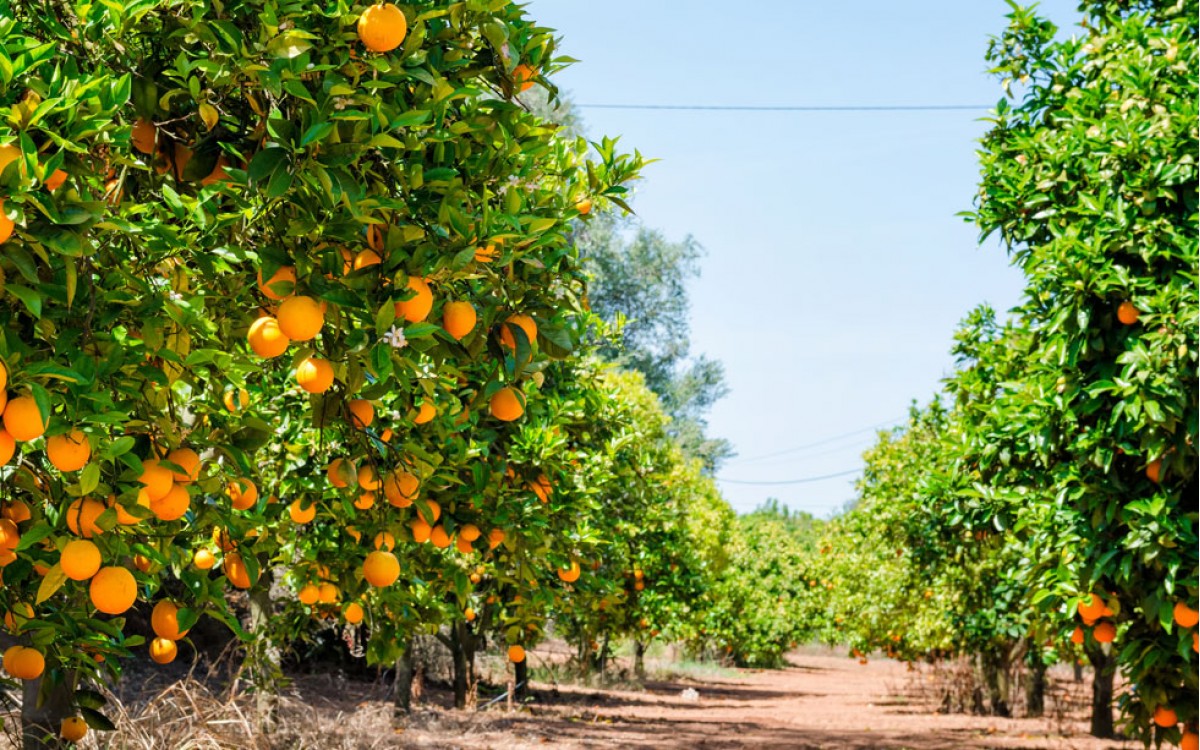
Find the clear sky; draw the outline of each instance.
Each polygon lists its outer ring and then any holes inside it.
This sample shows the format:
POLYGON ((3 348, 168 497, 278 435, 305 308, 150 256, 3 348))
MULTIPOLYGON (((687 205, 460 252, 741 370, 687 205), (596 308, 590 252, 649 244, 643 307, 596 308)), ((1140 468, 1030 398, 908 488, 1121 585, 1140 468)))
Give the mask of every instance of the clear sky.
MULTIPOLYGON (((973 148, 987 125, 979 120, 1001 95, 998 81, 987 75, 984 57, 988 36, 1003 31, 1007 5, 999 0, 946 0, 911 4, 870 0, 853 3, 769 0, 739 3, 687 0, 533 0, 529 13, 562 36, 561 52, 582 61, 554 77, 560 88, 579 104, 824 105, 986 105, 979 111, 806 113, 581 109, 590 136, 620 135, 624 146, 662 160, 647 169, 633 205, 643 221, 674 239, 692 234, 706 250, 702 277, 691 285, 693 348, 723 361, 731 393, 710 412, 710 434, 730 439, 738 453, 718 474, 725 481, 780 482, 856 471, 877 427, 903 418, 912 399, 929 400, 953 364, 948 352, 956 323, 976 304, 986 301, 1004 311, 1017 302, 1022 280, 997 245, 978 246, 976 230, 954 214, 971 208, 978 172, 973 148)), ((856 474, 813 482, 768 485, 720 483, 733 508, 745 512, 770 497, 825 518, 853 497, 856 474)), ((1050 0, 1041 6, 1062 27, 1079 20, 1073 0, 1050 0)))

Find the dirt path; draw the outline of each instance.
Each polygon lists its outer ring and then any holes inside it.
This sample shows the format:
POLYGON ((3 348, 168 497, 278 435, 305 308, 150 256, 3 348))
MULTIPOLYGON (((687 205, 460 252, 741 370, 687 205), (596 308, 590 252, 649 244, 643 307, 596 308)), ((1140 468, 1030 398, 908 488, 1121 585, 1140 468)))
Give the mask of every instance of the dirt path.
POLYGON ((651 682, 644 693, 537 685, 540 702, 517 714, 489 711, 471 718, 446 712, 421 712, 401 735, 401 747, 542 748, 665 748, 675 750, 712 750, 728 748, 783 749, 866 749, 957 750, 961 748, 1012 748, 1076 750, 1132 750, 1133 744, 1088 738, 1082 708, 1086 687, 1056 680, 1048 707, 1057 716, 1039 719, 1013 719, 939 714, 912 698, 912 681, 902 664, 878 660, 864 666, 848 659, 825 656, 794 655, 787 670, 741 671, 736 678, 651 682), (691 701, 680 695, 687 687, 697 690, 699 697, 691 701))

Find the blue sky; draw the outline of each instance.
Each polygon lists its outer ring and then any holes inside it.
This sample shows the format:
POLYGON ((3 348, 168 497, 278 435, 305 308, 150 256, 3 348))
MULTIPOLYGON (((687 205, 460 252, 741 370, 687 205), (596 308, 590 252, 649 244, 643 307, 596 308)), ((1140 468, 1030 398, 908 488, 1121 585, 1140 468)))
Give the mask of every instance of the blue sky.
MULTIPOLYGON (((1003 310, 1016 304, 1022 281, 997 245, 978 246, 976 230, 954 214, 971 208, 976 185, 975 140, 987 129, 980 112, 674 112, 583 108, 589 136, 620 135, 624 146, 662 160, 647 169, 633 205, 644 222, 674 239, 692 234, 706 250, 702 277, 691 285, 693 348, 723 361, 731 393, 710 412, 710 433, 729 439, 739 453, 717 475, 724 480, 773 483, 856 471, 877 426, 903 418, 912 399, 929 400, 953 364, 948 352, 955 324, 976 304, 986 301, 1003 310)), ((988 36, 1003 31, 1007 6, 998 0, 830 3, 783 0, 749 2, 533 0, 529 14, 562 36, 561 52, 582 61, 554 77, 561 89, 579 104, 826 105, 994 104, 1002 93, 983 61, 988 36)), ((736 510, 749 511, 770 496, 824 518, 854 496, 852 475, 796 484, 720 484, 736 510)), ((1044 13, 1064 27, 1079 20, 1074 1, 1043 2, 1044 13)))

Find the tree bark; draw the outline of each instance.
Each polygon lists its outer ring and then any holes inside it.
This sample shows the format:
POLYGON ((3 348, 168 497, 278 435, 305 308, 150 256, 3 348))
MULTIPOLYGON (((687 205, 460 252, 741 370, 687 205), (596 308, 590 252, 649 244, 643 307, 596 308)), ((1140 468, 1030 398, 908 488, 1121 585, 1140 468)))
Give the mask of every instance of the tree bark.
POLYGON ((1110 739, 1115 737, 1112 706, 1113 706, 1113 689, 1115 660, 1107 654, 1098 646, 1090 646, 1085 649, 1089 660, 1094 668, 1091 727, 1091 734, 1099 738, 1110 739))
POLYGON ((393 714, 394 718, 403 720, 411 713, 413 679, 414 675, 413 640, 410 636, 404 646, 404 650, 401 656, 397 659, 395 669, 393 714))
POLYGON ((644 681, 646 677, 645 664, 644 659, 646 648, 646 644, 640 640, 635 640, 635 662, 634 666, 636 678, 640 681, 644 681))
POLYGON ((74 695, 76 674, 73 670, 62 674, 62 680, 48 680, 51 673, 48 668, 41 678, 24 682, 21 712, 22 732, 22 750, 51 750, 66 746, 59 738, 60 726, 63 719, 75 714, 72 705, 74 695))
POLYGON ((452 657, 454 702, 455 708, 460 710, 466 708, 468 687, 467 667, 459 623, 450 626, 450 636, 448 640, 452 657))
POLYGON ((1027 658, 1028 670, 1026 674, 1025 695, 1025 712, 1027 717, 1039 717, 1043 715, 1045 707, 1046 675, 1046 666, 1039 649, 1031 649, 1027 658))
POLYGON ((991 648, 980 654, 980 663, 987 692, 988 707, 992 715, 1007 717, 1011 716, 1010 698, 1011 692, 1007 654, 1007 649, 1001 648, 991 648))
POLYGON ((281 675, 279 651, 267 633, 273 613, 272 602, 270 597, 271 575, 265 570, 259 586, 254 588, 249 594, 250 630, 256 634, 250 655, 252 683, 255 690, 255 704, 259 731, 268 736, 272 734, 277 724, 278 714, 278 697, 276 693, 276 682, 281 675))
POLYGON ((515 664, 515 695, 518 701, 524 701, 528 696, 528 665, 527 659, 515 664))

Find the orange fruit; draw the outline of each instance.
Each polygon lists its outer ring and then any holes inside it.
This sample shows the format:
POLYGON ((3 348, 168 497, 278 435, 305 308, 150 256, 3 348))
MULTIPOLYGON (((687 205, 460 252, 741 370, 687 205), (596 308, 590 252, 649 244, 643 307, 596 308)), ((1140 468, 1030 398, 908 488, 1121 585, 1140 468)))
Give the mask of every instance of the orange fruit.
POLYGON ((415 543, 424 543, 430 540, 432 528, 424 519, 419 516, 410 523, 411 532, 415 543))
POLYGON ((45 186, 50 192, 53 192, 63 185, 68 177, 68 173, 61 169, 57 169, 43 181, 45 186))
POLYGON ((87 464, 91 454, 90 444, 86 435, 78 429, 74 429, 67 433, 53 436, 47 439, 46 444, 47 456, 52 465, 60 471, 67 472, 77 471, 87 464))
POLYGON ((474 621, 476 616, 475 612, 472 608, 468 607, 464 611, 464 619, 468 622, 474 621))
POLYGON ((277 301, 283 301, 295 291, 297 278, 295 268, 291 266, 284 266, 277 269, 268 280, 264 282, 261 268, 257 273, 258 288, 267 298, 277 301))
POLYGON ((209 174, 200 180, 202 185, 207 186, 228 179, 229 175, 224 168, 229 164, 225 154, 221 154, 216 161, 213 168, 209 174))
POLYGON ((233 509, 238 510, 247 510, 253 507, 257 502, 259 493, 254 482, 247 478, 241 477, 229 482, 227 486, 227 493, 230 498, 233 509))
POLYGON ((289 505, 289 514, 293 522, 300 524, 306 524, 314 520, 316 513, 316 507, 315 503, 304 507, 302 500, 297 500, 289 505))
POLYGON ((352 268, 356 271, 373 266, 381 264, 382 260, 378 253, 371 249, 366 249, 359 252, 355 257, 352 264, 352 268))
POLYGON ((310 583, 305 585, 298 591, 297 595, 298 599, 302 604, 309 605, 315 604, 318 600, 320 591, 318 586, 310 583))
POLYGON ((290 338, 283 333, 276 318, 271 316, 262 316, 251 325, 247 337, 249 346, 256 355, 265 358, 273 358, 283 353, 290 344, 290 338))
POLYGON ((32 517, 29 507, 24 501, 18 500, 13 500, 0 511, 0 516, 8 519, 18 524, 28 520, 32 517))
POLYGON ((437 408, 429 401, 423 401, 418 408, 418 412, 413 419, 415 425, 425 424, 433 420, 437 414, 437 408))
POLYGON ((349 420, 351 425, 358 429, 364 429, 372 424, 375 412, 372 403, 365 399, 355 399, 348 402, 347 407, 350 414, 349 420))
POLYGON ((93 542, 81 539, 69 542, 63 549, 60 556, 60 566, 67 578, 78 581, 87 580, 96 574, 102 563, 100 551, 93 542))
POLYGON ((195 551, 193 557, 193 564, 197 569, 204 570, 209 570, 214 567, 216 560, 215 556, 211 551, 206 548, 200 548, 195 551))
POLYGON ((553 488, 549 480, 545 474, 540 474, 535 481, 529 484, 529 487, 539 499, 543 503, 547 503, 552 492, 553 488))
POLYGON ((159 638, 175 641, 185 637, 189 631, 180 631, 178 620, 178 606, 169 600, 160 600, 153 608, 151 616, 152 629, 159 638))
POLYGON ((507 653, 508 660, 514 663, 519 663, 524 661, 526 657, 526 653, 522 646, 518 645, 508 646, 507 653))
POLYGON ((354 507, 359 510, 367 510, 373 507, 376 501, 376 495, 371 492, 362 492, 354 502, 354 507))
POLYGON ((362 606, 356 602, 352 602, 345 607, 343 611, 343 618, 350 624, 356 624, 361 623, 364 618, 364 612, 362 606))
POLYGON ((134 566, 139 570, 143 572, 147 572, 151 569, 152 562, 146 555, 138 554, 133 557, 134 566))
POLYGON ((388 52, 399 46, 403 41, 407 33, 407 22, 403 13, 397 6, 390 3, 380 3, 369 7, 360 15, 357 25, 358 36, 366 48, 375 52, 388 52))
POLYGON ((436 547, 440 549, 444 549, 450 546, 451 542, 450 536, 442 525, 438 525, 431 528, 430 538, 430 542, 436 547))
POLYGON ((1180 742, 1180 750, 1200 750, 1200 737, 1195 733, 1191 731, 1185 731, 1182 735, 1180 742))
POLYGON ((236 548, 236 544, 233 540, 228 529, 215 526, 212 533, 212 538, 213 542, 218 548, 224 552, 228 552, 236 548))
POLYGON ((145 486, 148 499, 152 502, 159 500, 167 495, 174 486, 174 476, 172 470, 160 465, 159 459, 152 458, 142 462, 143 470, 138 481, 145 486))
POLYGON ((454 540, 456 548, 461 554, 470 554, 474 552, 472 542, 459 535, 454 540))
POLYGON ((439 519, 441 515, 441 511, 440 504, 433 500, 427 500, 423 502, 424 507, 418 506, 417 511, 418 516, 422 518, 431 524, 436 523, 439 519))
POLYGON ((201 460, 198 454, 190 448, 182 447, 172 451, 167 455, 167 460, 183 469, 183 473, 172 470, 172 475, 175 483, 186 484, 196 481, 199 477, 201 466, 201 460))
POLYGON ((1133 325, 1138 321, 1140 312, 1131 301, 1126 300, 1120 303, 1117 312, 1118 320, 1125 325, 1133 325))
POLYGON ((395 313, 397 318, 404 318, 407 322, 414 323, 424 321, 432 310, 434 299, 427 281, 421 277, 409 276, 407 284, 407 288, 415 293, 411 298, 395 303, 395 313))
POLYGON ((16 446, 16 440, 5 430, 0 427, 0 466, 6 465, 12 458, 15 454, 16 446))
POLYGON ((1102 599, 1095 594, 1089 594, 1085 600, 1080 602, 1077 606, 1077 610, 1081 617, 1086 620, 1096 620, 1101 616, 1105 605, 1102 599))
POLYGON ((1154 483, 1159 483, 1161 476, 1161 459, 1155 459, 1146 466, 1145 472, 1146 476, 1154 483))
MULTIPOLYGON (((96 520, 106 509, 102 502, 93 498, 78 498, 68 506, 66 513, 66 521, 68 529, 77 536, 89 538, 104 531, 96 524, 96 520)), ((1 526, 4 521, 0 521, 1 526)))
POLYGON ((390 504, 396 507, 408 507, 416 497, 419 489, 419 479, 411 473, 401 470, 397 470, 389 474, 383 482, 383 491, 390 504))
POLYGON ((223 404, 228 411, 235 413, 243 410, 248 407, 250 401, 248 391, 244 388, 235 389, 231 387, 226 389, 223 395, 223 404))
MULTIPOLYGON (((115 505, 118 523, 122 525, 135 525, 141 522, 143 519, 131 513, 121 503, 116 502, 115 498, 109 498, 112 502, 109 504, 115 505)), ((136 499, 136 504, 141 507, 148 509, 150 508, 150 501, 144 487, 138 491, 136 499)))
POLYGON ((536 343, 538 330, 536 323, 530 316, 523 314, 515 314, 508 317, 500 329, 500 341, 503 346, 515 350, 516 346, 515 337, 511 329, 514 326, 523 330, 531 347, 536 343))
POLYGON ((519 92, 525 92, 534 85, 533 79, 537 76, 537 71, 528 65, 523 63, 516 66, 512 72, 512 78, 519 92))
POLYGON ((383 550, 375 550, 368 554, 363 565, 363 571, 364 579, 371 585, 377 587, 385 587, 390 585, 398 579, 400 574, 400 565, 398 560, 392 552, 383 550))
POLYGON ((170 491, 162 498, 150 501, 150 509, 160 521, 173 521, 183 517, 187 512, 190 506, 190 495, 185 485, 172 484, 170 491))
POLYGON ((1168 707, 1164 706, 1160 706, 1155 709, 1153 716, 1154 723, 1158 726, 1164 728, 1170 728, 1175 726, 1178 722, 1177 715, 1175 711, 1168 707))
POLYGON ((512 387, 504 387, 495 393, 490 400, 490 413, 496 418, 502 421, 514 421, 523 415, 525 402, 524 395, 512 387))
POLYGON ((154 123, 145 119, 138 119, 134 124, 131 130, 131 142, 134 148, 141 153, 149 155, 154 153, 156 149, 157 132, 154 123))
POLYGON ((323 393, 332 386, 334 379, 334 371, 330 361, 311 355, 299 364, 296 371, 296 380, 303 389, 310 393, 323 393))
POLYGON ((11 236, 15 228, 15 224, 12 219, 7 216, 4 208, 5 200, 0 198, 0 244, 6 242, 11 236))
POLYGON ((1070 637, 1070 641, 1075 644, 1080 645, 1084 644, 1085 635, 1083 629, 1076 625, 1070 637))
POLYGON ((459 536, 464 539, 470 542, 473 542, 481 536, 481 531, 476 525, 467 523, 459 529, 459 536))
POLYGON ((395 545, 395 540, 393 535, 386 531, 384 531, 377 534, 374 539, 373 542, 375 549, 384 549, 389 552, 393 550, 395 545))
POLYGON ((87 723, 83 718, 75 716, 64 717, 60 723, 60 737, 67 742, 78 742, 85 738, 89 730, 87 723))
POLYGON ((159 664, 167 664, 173 661, 177 655, 177 646, 174 640, 163 637, 152 639, 149 649, 152 660, 159 664))
POLYGON ((324 323, 324 308, 319 302, 310 297, 299 295, 288 298, 281 303, 276 313, 279 328, 285 336, 294 341, 307 341, 313 339, 320 331, 324 323))
POLYGON ((1200 620, 1200 612, 1187 606, 1185 602, 1180 601, 1175 604, 1173 612, 1174 623, 1184 628, 1191 628, 1196 626, 1200 620))
POLYGON ((109 566, 100 569, 92 578, 89 590, 91 600, 96 609, 106 614, 115 615, 122 614, 132 607, 137 597, 137 583, 132 573, 123 567, 109 566))
POLYGON ((350 483, 356 476, 356 470, 354 464, 350 460, 342 458, 336 458, 327 466, 327 476, 331 485, 339 489, 348 487, 350 483))
POLYGON ((17 679, 28 680, 38 679, 44 671, 45 663, 42 653, 36 649, 19 645, 13 645, 5 651, 3 657, 3 666, 6 672, 17 679))
POLYGON ((575 208, 581 216, 590 214, 594 203, 589 199, 584 199, 579 201, 575 204, 575 208))
POLYGON ((481 263, 488 263, 493 261, 499 256, 499 252, 496 248, 495 244, 489 244, 485 246, 480 246, 476 248, 474 256, 474 261, 481 263))
POLYGON ((232 552, 226 555, 223 566, 226 577, 233 586, 243 589, 248 589, 252 584, 249 574, 244 562, 238 553, 232 552))
POLYGON ((443 309, 443 327, 455 340, 460 340, 473 330, 477 322, 477 314, 470 302, 462 301, 447 302, 443 309))
POLYGON ((581 573, 580 564, 576 561, 572 561, 570 565, 566 568, 562 568, 557 571, 558 576, 563 582, 571 583, 577 581, 581 573))
POLYGON ((33 440, 43 435, 48 425, 48 419, 43 419, 36 402, 32 396, 21 396, 10 400, 4 408, 3 417, 4 428, 14 440, 22 442, 33 440))
POLYGON ((1093 636, 1098 643, 1111 643, 1115 638, 1116 631, 1114 626, 1111 622, 1103 621, 1097 625, 1093 631, 1093 636))
POLYGON ((504 542, 506 535, 502 529, 494 528, 489 532, 488 543, 490 549, 494 549, 504 542))
POLYGON ((360 467, 357 476, 358 484, 363 490, 372 491, 379 489, 380 481, 378 474, 373 466, 368 464, 360 467))
POLYGON ((318 600, 320 603, 331 604, 337 602, 340 596, 340 592, 337 586, 331 583, 321 583, 318 588, 318 600))

